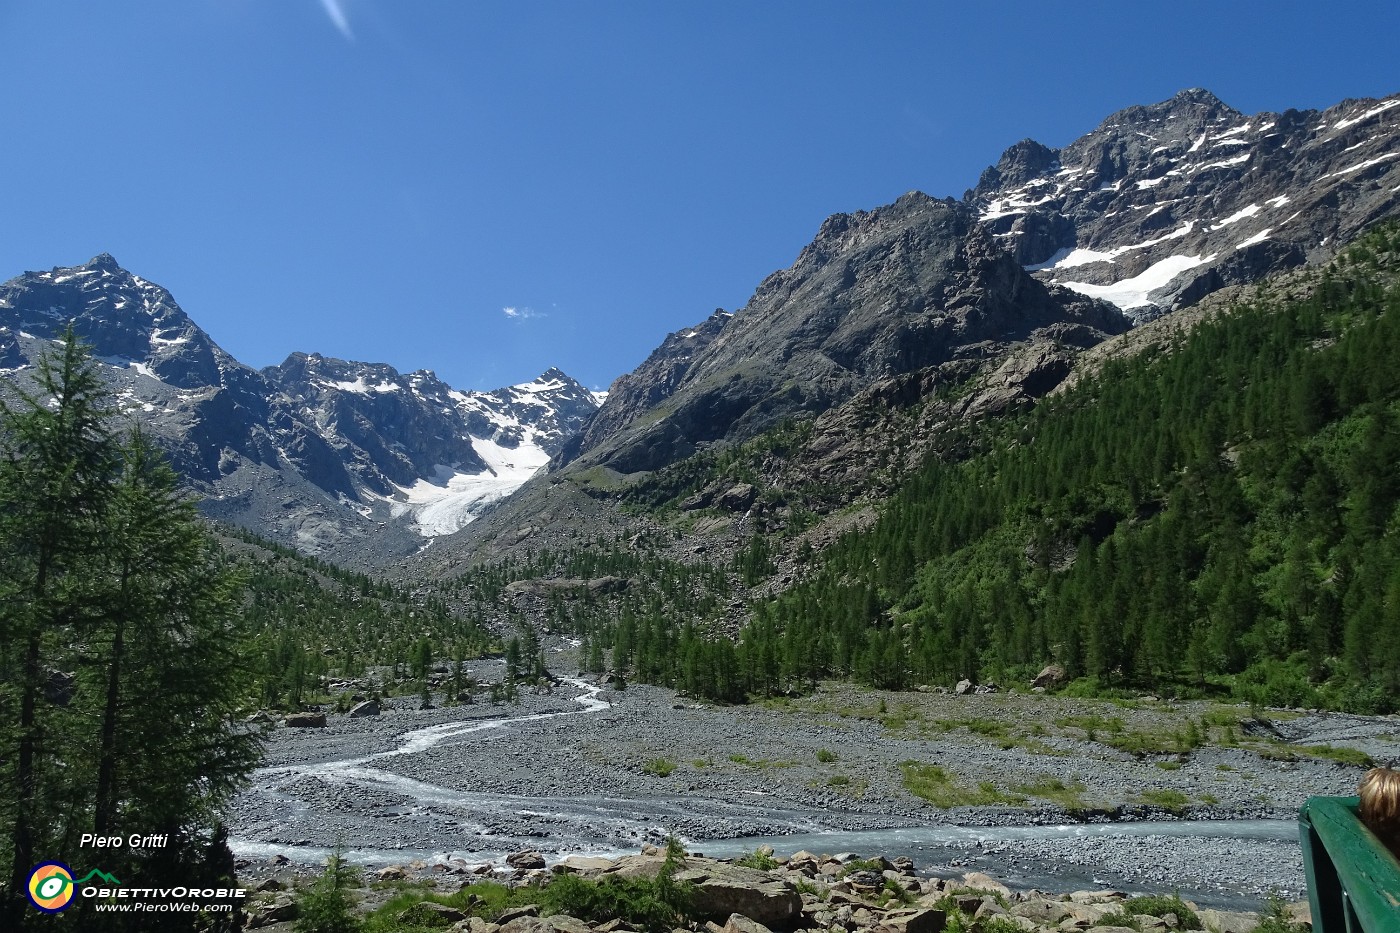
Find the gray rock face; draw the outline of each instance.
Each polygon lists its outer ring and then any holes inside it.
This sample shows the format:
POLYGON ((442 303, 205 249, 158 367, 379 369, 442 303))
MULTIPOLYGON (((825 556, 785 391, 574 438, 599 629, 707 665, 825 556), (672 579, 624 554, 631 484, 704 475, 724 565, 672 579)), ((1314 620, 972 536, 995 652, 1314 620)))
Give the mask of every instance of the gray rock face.
POLYGON ((191 320, 166 290, 124 270, 104 253, 84 265, 25 274, 0 285, 0 375, 22 384, 34 374, 41 352, 69 326, 91 347, 123 410, 166 449, 176 470, 204 500, 206 512, 306 550, 332 553, 346 563, 378 563, 421 546, 417 533, 440 535, 457 529, 521 482, 578 431, 599 406, 596 396, 555 368, 531 382, 487 392, 458 392, 425 370, 405 375, 384 364, 356 363, 299 353, 260 373, 236 361, 191 320), (424 525, 420 507, 401 504, 409 487, 418 488, 417 500, 447 511, 424 525), (466 477, 487 480, 458 503, 448 480, 466 477))
POLYGON ((968 207, 914 192, 879 210, 831 216, 791 268, 768 276, 742 311, 729 318, 717 314, 695 329, 670 336, 643 366, 615 384, 606 403, 581 437, 555 463, 603 464, 621 473, 656 469, 714 442, 745 440, 792 416, 821 413, 844 402, 875 382, 961 358, 979 357, 1049 326, 1080 326, 1095 341, 1129 326, 1112 308, 1065 291, 1048 289, 1027 274, 977 223, 968 207))
POLYGON ((1400 94, 1381 100, 1347 100, 1327 110, 1242 115, 1205 90, 1192 88, 1156 105, 1130 107, 1110 116, 1100 127, 1058 151, 1027 139, 1011 147, 963 198, 1001 245, 1041 279, 1113 301, 1140 322, 1182 307, 1225 285, 1249 282, 1289 267, 1326 258, 1371 223, 1400 209, 1400 94))

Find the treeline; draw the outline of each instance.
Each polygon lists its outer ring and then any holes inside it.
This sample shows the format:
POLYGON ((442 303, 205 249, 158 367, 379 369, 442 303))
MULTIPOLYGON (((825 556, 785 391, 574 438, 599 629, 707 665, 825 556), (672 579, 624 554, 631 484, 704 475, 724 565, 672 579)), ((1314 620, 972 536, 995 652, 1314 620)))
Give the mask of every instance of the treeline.
POLYGON ((890 689, 969 678, 1023 682, 1052 660, 1087 687, 1223 692, 1266 703, 1331 706, 1370 712, 1393 710, 1400 701, 1400 419, 1400 296, 1394 284, 1400 232, 1393 226, 1372 232, 1329 268, 1306 300, 1286 301, 1260 289, 1246 305, 1199 327, 1164 354, 1109 363, 1097 378, 1019 418, 967 428, 978 452, 958 462, 932 461, 902 487, 870 530, 848 535, 823 555, 821 570, 800 586, 757 608, 735 651, 760 661, 740 687, 760 694, 800 687, 820 677, 850 677, 890 689))
MULTIPOLYGON (((731 569, 703 561, 688 563, 661 556, 659 543, 642 537, 631 541, 600 539, 563 549, 543 549, 526 557, 512 557, 494 564, 476 566, 447 584, 443 591, 470 607, 483 609, 492 603, 512 605, 507 588, 520 581, 555 580, 538 591, 544 604, 542 617, 527 616, 513 607, 507 619, 517 620, 525 631, 538 624, 547 632, 577 636, 580 667, 586 672, 612 672, 642 682, 683 686, 690 683, 700 655, 724 657, 735 649, 731 641, 713 635, 722 631, 735 594, 731 569), (576 587, 559 587, 558 580, 580 580, 576 587)), ((733 690, 714 687, 694 692, 738 700, 744 698, 735 681, 733 690)), ((732 664, 725 663, 726 677, 737 674, 732 664)))
POLYGON ((506 651, 507 643, 486 628, 479 613, 454 611, 442 597, 411 593, 393 584, 340 568, 240 530, 224 529, 239 544, 225 546, 226 560, 241 582, 241 651, 248 665, 248 701, 268 708, 295 709, 324 696, 323 684, 330 678, 362 678, 374 692, 419 692, 437 661, 460 662, 506 651))

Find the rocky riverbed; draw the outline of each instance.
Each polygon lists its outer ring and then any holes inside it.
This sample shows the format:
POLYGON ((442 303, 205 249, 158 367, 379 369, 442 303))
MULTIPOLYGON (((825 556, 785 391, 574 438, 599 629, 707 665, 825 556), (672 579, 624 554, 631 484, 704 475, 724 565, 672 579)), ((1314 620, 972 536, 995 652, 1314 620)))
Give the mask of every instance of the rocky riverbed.
POLYGON ((1181 891, 1224 906, 1257 905, 1270 890, 1295 898, 1303 885, 1300 853, 1290 824, 1306 796, 1352 794, 1367 756, 1380 762, 1400 757, 1400 723, 1396 719, 1275 711, 1154 699, 1110 702, 1002 692, 962 696, 871 692, 829 684, 808 697, 751 707, 711 707, 644 685, 619 691, 576 679, 515 703, 417 711, 416 704, 390 703, 379 716, 356 718, 330 713, 325 729, 274 728, 270 733, 265 766, 231 810, 230 822, 241 856, 317 862, 338 845, 366 863, 459 858, 476 863, 535 848, 553 859, 572 853, 618 854, 674 834, 706 854, 733 854, 769 839, 781 850, 860 851, 909 856, 929 873, 951 875, 974 868, 1045 891, 1098 886, 1181 891))

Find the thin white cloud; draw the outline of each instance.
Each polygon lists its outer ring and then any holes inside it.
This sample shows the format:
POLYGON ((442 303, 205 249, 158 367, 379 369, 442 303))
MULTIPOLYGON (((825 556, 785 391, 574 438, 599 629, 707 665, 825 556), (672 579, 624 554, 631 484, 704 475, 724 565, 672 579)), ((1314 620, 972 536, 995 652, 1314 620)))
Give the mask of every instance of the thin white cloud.
POLYGON ((514 320, 524 320, 547 316, 543 312, 539 312, 529 307, 506 306, 502 308, 502 313, 508 318, 514 320))
POLYGON ((354 41, 354 36, 340 0, 321 0, 321 4, 333 24, 348 41, 354 41))

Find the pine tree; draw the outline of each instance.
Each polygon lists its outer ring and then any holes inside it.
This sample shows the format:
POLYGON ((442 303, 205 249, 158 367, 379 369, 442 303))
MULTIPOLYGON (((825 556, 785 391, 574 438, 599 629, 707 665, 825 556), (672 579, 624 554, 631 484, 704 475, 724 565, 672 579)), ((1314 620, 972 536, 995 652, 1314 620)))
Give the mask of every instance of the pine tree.
MULTIPOLYGON (((11 807, 3 811, 3 837, 12 865, 7 929, 23 929, 36 915, 24 906, 24 883, 34 862, 72 850, 78 833, 167 835, 165 849, 114 851, 104 868, 146 881, 185 884, 219 861, 214 814, 258 761, 258 738, 231 725, 242 685, 234 617, 238 587, 216 558, 208 535, 192 504, 177 492, 175 474, 139 433, 121 444, 108 433, 105 395, 85 352, 69 334, 60 357, 44 361, 40 385, 55 401, 32 399, 3 413, 3 454, 0 458, 0 552, 5 562, 0 634, 4 714, 16 707, 18 728, 0 737, 0 760, 15 763, 4 774, 11 807), (54 672, 76 672, 67 696, 54 697, 54 672)), ((185 929, 190 918, 172 914, 142 918, 141 929, 185 929)), ((122 929, 122 915, 85 916, 86 928, 122 929)))
POLYGON ((116 459, 114 444, 105 425, 110 412, 97 373, 69 329, 58 356, 45 355, 39 364, 39 396, 23 396, 17 409, 0 402, 0 562, 0 729, 0 760, 5 762, 0 793, 1 844, 11 861, 4 928, 19 930, 30 912, 25 900, 25 883, 37 856, 62 842, 68 821, 50 819, 62 795, 56 751, 73 713, 61 704, 43 702, 44 684, 53 673, 70 669, 62 652, 79 617, 94 612, 96 604, 85 570, 96 553, 111 492, 116 459))

